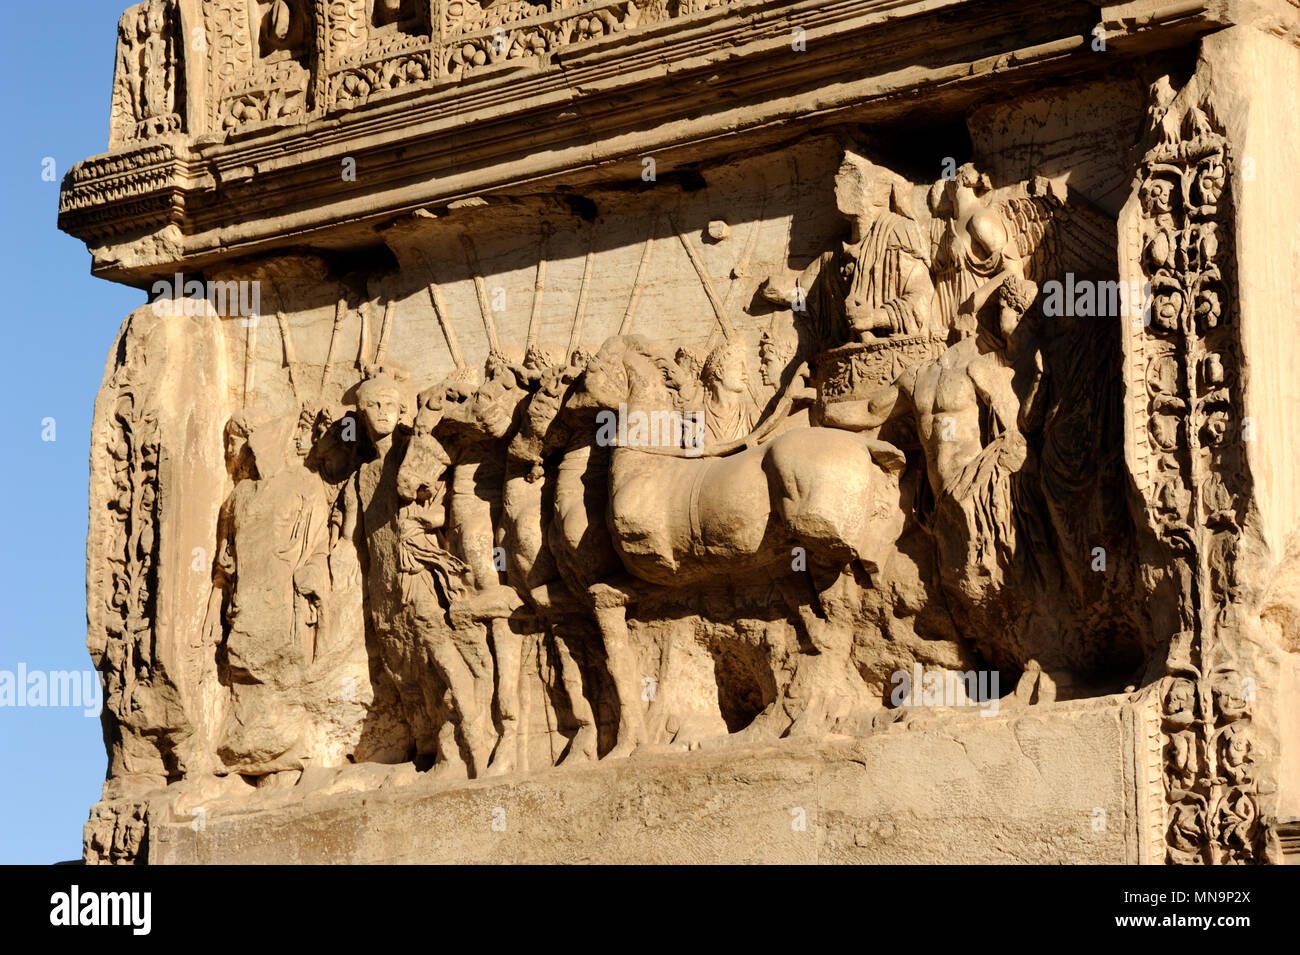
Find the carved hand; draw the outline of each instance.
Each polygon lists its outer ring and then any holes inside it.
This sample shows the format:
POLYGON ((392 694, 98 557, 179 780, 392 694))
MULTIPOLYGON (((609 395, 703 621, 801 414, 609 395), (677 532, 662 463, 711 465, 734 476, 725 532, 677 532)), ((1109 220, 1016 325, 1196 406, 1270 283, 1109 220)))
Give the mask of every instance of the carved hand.
POLYGON ((890 330, 892 326, 887 311, 882 308, 868 308, 856 298, 846 303, 846 314, 851 328, 865 340, 873 336, 877 330, 890 330))
POLYGON ((295 592, 303 596, 312 596, 319 597, 329 589, 329 584, 324 567, 317 564, 307 564, 297 569, 294 573, 294 584, 295 592))
POLYGON ((1019 471, 1026 462, 1028 454, 1028 445, 1022 434, 1017 430, 1013 430, 1008 433, 999 457, 999 462, 1002 467, 1011 472, 1019 471))

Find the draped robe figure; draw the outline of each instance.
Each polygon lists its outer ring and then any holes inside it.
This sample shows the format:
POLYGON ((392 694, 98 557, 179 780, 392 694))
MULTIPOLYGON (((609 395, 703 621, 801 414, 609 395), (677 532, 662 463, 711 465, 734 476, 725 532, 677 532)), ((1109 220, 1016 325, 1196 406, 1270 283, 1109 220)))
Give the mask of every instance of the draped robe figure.
POLYGON ((296 765, 295 747, 302 730, 302 715, 294 700, 314 658, 320 618, 320 595, 328 591, 329 508, 321 482, 294 453, 297 418, 276 419, 254 430, 248 441, 258 477, 239 482, 230 499, 228 532, 218 559, 233 586, 226 617, 229 629, 224 648, 227 675, 232 685, 232 701, 220 754, 231 771, 258 774, 296 765))
POLYGON ((848 150, 835 182, 837 210, 852 222, 851 240, 823 254, 791 283, 798 291, 767 285, 766 296, 808 314, 817 352, 853 341, 885 337, 946 337, 948 326, 935 311, 935 292, 929 269, 929 244, 924 240, 911 208, 908 184, 893 173, 848 150))
MULTIPOLYGON (((451 601, 461 595, 459 581, 467 568, 438 541, 446 519, 445 482, 436 480, 438 491, 429 501, 405 504, 398 493, 398 475, 409 448, 407 438, 397 430, 405 405, 400 387, 390 378, 381 374, 362 383, 356 396, 363 423, 379 455, 362 466, 344 490, 342 534, 357 542, 364 572, 368 618, 385 668, 401 699, 401 710, 421 756, 434 756, 446 771, 463 771, 467 757, 470 771, 482 771, 494 740, 475 700, 473 677, 446 612, 451 601)), ((449 461, 444 451, 436 465, 444 470, 449 461)))

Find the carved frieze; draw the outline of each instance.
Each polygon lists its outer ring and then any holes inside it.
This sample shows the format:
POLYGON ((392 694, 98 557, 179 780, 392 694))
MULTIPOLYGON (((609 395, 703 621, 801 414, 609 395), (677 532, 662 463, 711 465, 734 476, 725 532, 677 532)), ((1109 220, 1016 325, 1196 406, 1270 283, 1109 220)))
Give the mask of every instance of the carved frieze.
POLYGON ((425 83, 434 76, 428 12, 422 4, 376 2, 367 17, 368 5, 360 0, 334 0, 324 6, 323 15, 326 19, 326 102, 332 106, 360 105, 375 95, 425 83))
MULTIPOLYGON (((798 737, 842 740, 1014 710, 992 733, 1086 712, 1128 759, 1111 776, 1104 813, 1122 798, 1125 857, 1182 864, 1269 861, 1276 730, 1256 693, 1267 674, 1254 653, 1258 501, 1247 450, 1250 400, 1238 273, 1237 145, 1209 97, 1159 81, 1143 114, 1152 67, 1129 57, 1077 96, 1007 85, 999 101, 971 111, 977 73, 1023 70, 1039 53, 927 73, 939 149, 917 136, 883 79, 801 117, 787 108, 828 75, 856 83, 842 60, 885 48, 933 12, 849 1, 819 11, 837 56, 807 56, 807 74, 768 67, 800 51, 779 3, 523 0, 214 0, 199 7, 209 47, 203 57, 127 52, 115 89, 115 125, 132 145, 74 168, 62 194, 63 222, 115 237, 96 254, 153 290, 115 346, 95 415, 88 564, 89 645, 105 681, 111 783, 87 833, 87 856, 114 863, 147 854, 149 827, 202 797, 223 810, 251 805, 245 789, 386 785, 404 775, 432 788, 623 757, 755 751, 798 737), (203 93, 202 102, 172 101, 194 138, 151 142, 166 84, 203 93), (158 294, 154 275, 171 260, 194 266, 197 310, 173 310, 190 285, 158 294), (537 129, 512 128, 526 80, 551 112, 537 129), (1098 157, 1095 130, 1126 142, 1147 125, 1132 155, 1098 157), (1086 96, 1108 102, 1103 117, 1080 124, 1067 112, 1086 96), (739 114, 742 92, 764 102, 753 125, 739 114), (935 700, 924 671, 949 678, 947 699, 935 700), (696 61, 724 36, 725 60, 696 61)), ((1028 76, 1079 75, 1082 60, 1057 45, 1028 76)), ((969 24, 976 48, 1004 22, 993 12, 969 24)))
POLYGON ((549 0, 487 3, 482 0, 206 0, 200 5, 202 25, 189 53, 181 39, 180 6, 177 0, 149 0, 127 12, 120 24, 111 147, 177 132, 220 131, 252 125, 289 123, 336 108, 354 108, 383 93, 457 79, 480 68, 500 64, 543 66, 542 60, 560 49, 636 29, 643 22, 685 16, 728 5, 724 0, 694 0, 664 5, 635 0, 549 0), (187 129, 186 69, 200 71, 204 75, 206 104, 197 112, 201 129, 187 129))
POLYGON ((305 117, 313 106, 313 78, 318 45, 316 4, 305 0, 218 0, 203 5, 207 42, 213 53, 209 56, 208 128, 218 131, 265 122, 289 122, 305 117))

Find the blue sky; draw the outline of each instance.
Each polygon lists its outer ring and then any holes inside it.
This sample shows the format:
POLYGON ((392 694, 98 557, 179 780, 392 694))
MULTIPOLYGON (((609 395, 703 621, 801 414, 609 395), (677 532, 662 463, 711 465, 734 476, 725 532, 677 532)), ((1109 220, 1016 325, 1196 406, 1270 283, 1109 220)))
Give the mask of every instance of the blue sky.
MULTIPOLYGON (((7 507, 0 539, 0 671, 91 670, 85 643, 84 579, 89 433, 93 404, 109 349, 123 317, 145 300, 144 293, 91 278, 89 256, 81 242, 56 230, 59 181, 71 163, 106 150, 117 20, 129 0, 66 0, 58 4, 8 3, 8 28, 0 32, 7 93, 0 100, 0 178, 3 209, 0 249, 4 293, 3 340, 9 355, 6 409, 0 416, 0 445, 6 457, 0 472, 7 507), (55 160, 55 182, 42 179, 45 158, 55 160), (54 418, 54 441, 43 440, 44 420, 54 418)), ((88 808, 98 799, 106 764, 98 718, 87 718, 79 708, 0 707, 0 863, 43 863, 77 858, 88 808)))

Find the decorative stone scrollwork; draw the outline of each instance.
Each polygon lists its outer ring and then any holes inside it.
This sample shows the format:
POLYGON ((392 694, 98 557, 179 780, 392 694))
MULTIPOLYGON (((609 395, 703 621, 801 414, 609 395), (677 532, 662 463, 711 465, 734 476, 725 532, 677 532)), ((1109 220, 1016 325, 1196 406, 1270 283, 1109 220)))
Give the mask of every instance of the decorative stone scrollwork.
POLYGON ((489 5, 471 0, 451 0, 442 7, 442 37, 445 44, 441 53, 439 75, 456 76, 480 67, 547 53, 552 47, 552 35, 545 27, 551 14, 550 3, 511 2, 489 5))
POLYGON ((175 0, 149 0, 127 11, 120 20, 111 125, 110 147, 183 131, 185 107, 182 58, 183 42, 177 42, 180 31, 179 12, 175 0))
POLYGON ((94 591, 102 604, 88 608, 92 628, 87 642, 105 685, 105 711, 123 723, 132 724, 140 708, 150 709, 149 718, 165 718, 164 712, 148 707, 153 687, 164 682, 155 657, 155 639, 158 554, 160 434, 156 412, 139 406, 135 384, 124 379, 118 381, 109 407, 106 436, 107 465, 103 473, 106 509, 92 524, 90 546, 99 582, 94 591))
POLYGON ((675 4, 670 5, 670 9, 675 16, 687 16, 692 14, 720 8, 731 5, 735 0, 676 0, 675 4))
MULTIPOLYGON (((195 105, 198 126, 217 132, 251 125, 300 121, 316 112, 357 107, 382 94, 462 76, 469 71, 500 64, 535 65, 559 49, 635 29, 644 22, 684 16, 727 4, 713 0, 664 5, 635 0, 559 0, 492 2, 477 0, 205 0, 201 7, 203 41, 190 54, 204 75, 204 94, 195 105)), ((120 24, 111 146, 187 130, 181 16, 177 0, 149 0, 127 12, 120 24)))
POLYGON ((860 400, 892 385, 906 369, 924 364, 940 356, 947 348, 945 340, 927 337, 899 337, 870 343, 853 343, 827 352, 818 364, 817 383, 821 400, 829 405, 844 400, 860 400))
POLYGON ((250 4, 237 0, 216 0, 203 6, 209 46, 209 122, 214 129, 222 130, 266 122, 282 122, 304 117, 313 107, 313 74, 319 14, 307 0, 256 0, 250 4))
POLYGON ((363 102, 376 93, 394 90, 422 83, 429 78, 431 70, 428 53, 422 51, 398 56, 339 72, 331 77, 331 101, 340 105, 363 102))
POLYGON ((1191 102, 1192 87, 1177 95, 1166 77, 1153 86, 1148 137, 1136 184, 1142 212, 1141 267, 1150 289, 1150 311, 1130 329, 1133 367, 1145 380, 1147 430, 1139 440, 1146 469, 1145 493, 1152 530, 1170 555, 1180 586, 1182 630, 1169 641, 1168 676, 1163 684, 1168 861, 1176 863, 1232 863, 1260 861, 1267 836, 1261 823, 1255 747, 1250 728, 1254 680, 1239 672, 1233 653, 1242 597, 1237 577, 1244 500, 1241 476, 1240 354, 1231 321, 1229 279, 1220 246, 1231 240, 1224 202, 1230 149, 1205 102, 1191 102))
POLYGON ((561 21, 556 32, 559 45, 565 46, 611 35, 636 28, 641 20, 641 12, 637 3, 631 0, 620 3, 600 5, 593 9, 587 9, 580 15, 561 21))
POLYGON ((320 7, 325 20, 325 71, 327 76, 326 107, 360 105, 376 95, 425 83, 434 75, 427 5, 407 2, 381 2, 369 5, 358 0, 335 0, 320 7))
POLYGON ((442 36, 453 37, 484 30, 490 31, 495 27, 503 27, 545 16, 551 12, 551 4, 547 2, 531 3, 524 0, 509 0, 505 3, 486 3, 481 0, 449 0, 441 5, 442 19, 442 36))
POLYGON ((575 3, 538 3, 516 2, 488 6, 467 0, 452 0, 444 7, 442 75, 461 75, 476 68, 543 56, 565 47, 633 29, 641 22, 641 6, 633 0, 575 3))

